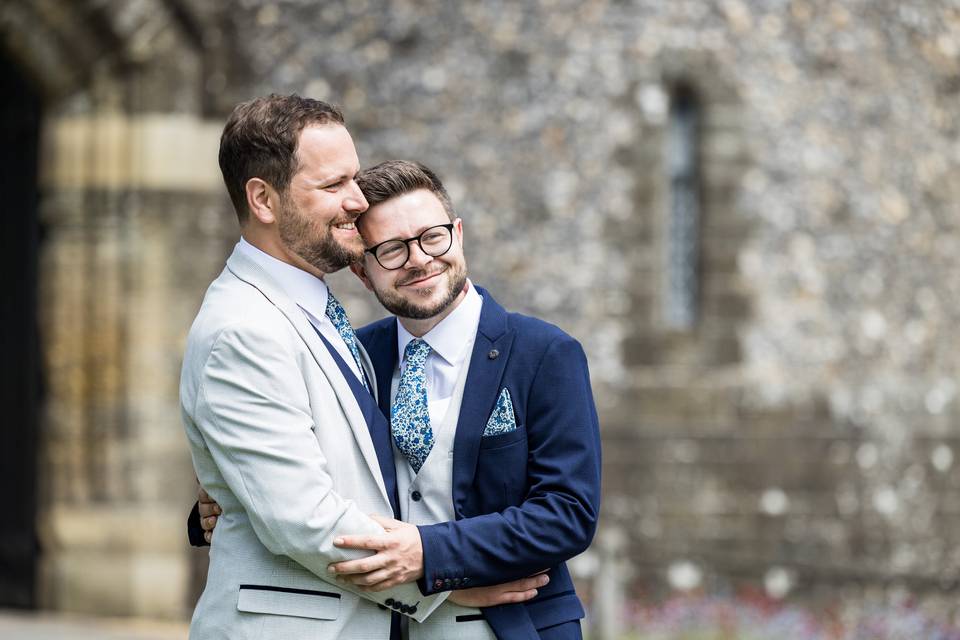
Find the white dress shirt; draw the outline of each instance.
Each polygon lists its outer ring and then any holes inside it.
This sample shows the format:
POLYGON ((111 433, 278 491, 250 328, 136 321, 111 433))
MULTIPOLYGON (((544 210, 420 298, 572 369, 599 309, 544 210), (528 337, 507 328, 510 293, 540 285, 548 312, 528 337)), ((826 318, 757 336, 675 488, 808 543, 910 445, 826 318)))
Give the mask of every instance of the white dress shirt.
POLYGON ((363 380, 361 371, 351 352, 335 327, 326 314, 328 288, 325 282, 309 273, 269 255, 241 238, 237 246, 240 251, 260 265, 282 288, 304 313, 308 320, 337 351, 359 380, 363 380))
MULTIPOLYGON (((440 425, 446 413, 455 389, 458 378, 479 325, 482 303, 482 298, 468 279, 468 290, 466 295, 452 312, 422 337, 431 348, 424 367, 429 412, 431 425, 440 425)), ((415 338, 398 322, 398 359, 401 374, 406 365, 403 358, 406 345, 415 338)))

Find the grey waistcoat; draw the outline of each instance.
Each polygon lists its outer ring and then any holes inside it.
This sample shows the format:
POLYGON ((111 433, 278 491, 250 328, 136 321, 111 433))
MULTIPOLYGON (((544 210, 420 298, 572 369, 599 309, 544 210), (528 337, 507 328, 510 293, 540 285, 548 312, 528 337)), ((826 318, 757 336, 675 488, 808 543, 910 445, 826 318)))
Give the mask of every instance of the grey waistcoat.
MULTIPOLYGON (((468 350, 445 415, 438 425, 433 425, 434 445, 419 472, 415 474, 405 456, 394 445, 394 453, 402 520, 415 524, 433 524, 455 519, 452 491, 452 474, 453 452, 457 423, 472 352, 474 336, 471 337, 468 350), (415 493, 419 495, 419 501, 412 498, 415 493)), ((489 626, 483 619, 472 619, 481 614, 479 609, 459 606, 447 600, 422 623, 413 622, 404 626, 404 637, 413 640, 451 639, 466 640, 497 640, 489 626)), ((399 369, 394 374, 391 387, 391 399, 395 398, 399 381, 399 369)))

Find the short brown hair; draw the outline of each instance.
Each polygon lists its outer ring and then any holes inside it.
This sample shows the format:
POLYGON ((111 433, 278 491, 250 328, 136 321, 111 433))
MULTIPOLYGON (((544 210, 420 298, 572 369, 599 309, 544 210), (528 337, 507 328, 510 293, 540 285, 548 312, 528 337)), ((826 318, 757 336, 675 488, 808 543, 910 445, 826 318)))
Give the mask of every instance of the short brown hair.
POLYGON ((246 201, 245 185, 252 178, 257 177, 268 183, 281 194, 285 193, 298 168, 296 152, 300 133, 307 126, 329 124, 345 125, 344 117, 338 108, 323 101, 292 95, 287 96, 272 94, 265 97, 259 97, 236 106, 225 125, 220 141, 219 162, 225 184, 241 225, 245 222, 249 214, 246 201))
POLYGON ((392 198, 421 189, 426 189, 435 195, 443 206, 451 221, 456 218, 449 195, 436 173, 421 163, 402 160, 390 160, 360 171, 356 177, 356 181, 371 208, 392 198))

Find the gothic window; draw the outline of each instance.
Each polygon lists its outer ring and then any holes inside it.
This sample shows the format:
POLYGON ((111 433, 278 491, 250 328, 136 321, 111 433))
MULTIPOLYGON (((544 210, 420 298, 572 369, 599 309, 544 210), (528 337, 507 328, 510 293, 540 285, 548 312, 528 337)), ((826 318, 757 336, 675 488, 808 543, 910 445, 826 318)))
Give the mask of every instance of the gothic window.
POLYGON ((700 201, 698 183, 698 137, 700 109, 696 95, 688 86, 678 85, 672 90, 666 137, 665 159, 669 186, 666 232, 666 278, 663 310, 666 327, 676 330, 691 330, 696 323, 698 312, 697 304, 699 287, 698 268, 700 221, 700 201))

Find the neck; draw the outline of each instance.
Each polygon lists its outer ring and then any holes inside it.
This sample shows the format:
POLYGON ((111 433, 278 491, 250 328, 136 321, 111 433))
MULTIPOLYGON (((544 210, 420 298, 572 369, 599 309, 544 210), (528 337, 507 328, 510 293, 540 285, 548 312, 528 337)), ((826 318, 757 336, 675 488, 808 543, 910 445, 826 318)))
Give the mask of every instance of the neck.
POLYGON ((304 271, 322 280, 326 274, 305 261, 297 254, 288 249, 275 234, 271 234, 249 227, 243 230, 241 235, 248 243, 274 258, 304 271))
POLYGON ((418 338, 422 337, 453 312, 465 298, 470 285, 466 283, 463 289, 453 301, 437 314, 425 319, 418 319, 398 317, 400 324, 412 335, 418 338))

